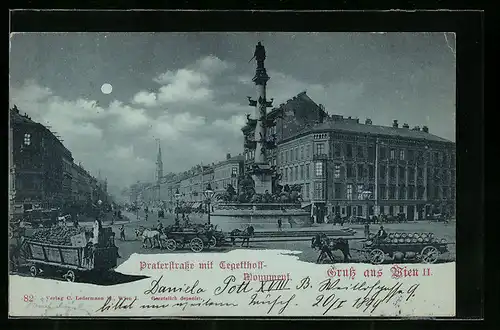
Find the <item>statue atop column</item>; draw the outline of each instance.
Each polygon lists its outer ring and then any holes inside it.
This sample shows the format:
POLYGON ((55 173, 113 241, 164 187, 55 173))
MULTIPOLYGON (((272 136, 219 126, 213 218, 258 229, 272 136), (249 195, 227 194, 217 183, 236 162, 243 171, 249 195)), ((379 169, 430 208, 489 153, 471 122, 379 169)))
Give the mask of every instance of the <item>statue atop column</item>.
POLYGON ((255 48, 254 57, 256 59, 257 63, 257 68, 264 68, 264 61, 266 57, 265 48, 259 41, 255 48))

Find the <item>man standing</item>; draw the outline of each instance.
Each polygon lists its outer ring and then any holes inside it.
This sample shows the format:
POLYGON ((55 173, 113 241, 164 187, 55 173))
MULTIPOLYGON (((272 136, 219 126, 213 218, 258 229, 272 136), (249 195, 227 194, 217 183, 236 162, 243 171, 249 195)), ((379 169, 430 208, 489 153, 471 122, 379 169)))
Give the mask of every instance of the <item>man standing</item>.
POLYGON ((120 230, 119 228, 120 232, 120 240, 124 241, 126 240, 125 236, 125 232, 124 225, 121 225, 120 230))
POLYGON ((278 231, 282 231, 282 222, 281 218, 278 218, 277 225, 278 223, 278 231))
POLYGON ((291 230, 293 228, 293 224, 291 216, 288 216, 288 222, 290 226, 291 230))
POLYGON ((365 238, 368 239, 370 234, 370 227, 368 221, 366 221, 364 226, 364 230, 365 238))

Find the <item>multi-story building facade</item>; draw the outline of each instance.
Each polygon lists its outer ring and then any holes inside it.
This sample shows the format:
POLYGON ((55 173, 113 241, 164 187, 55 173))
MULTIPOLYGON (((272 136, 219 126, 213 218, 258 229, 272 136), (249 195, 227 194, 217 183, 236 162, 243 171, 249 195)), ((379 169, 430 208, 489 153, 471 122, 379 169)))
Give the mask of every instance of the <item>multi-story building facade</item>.
POLYGON ((239 189, 239 178, 244 172, 244 157, 240 155, 233 157, 228 153, 225 160, 214 165, 214 169, 213 182, 211 185, 212 189, 214 190, 216 195, 222 193, 227 189, 228 185, 232 185, 236 192, 238 193, 239 189))
POLYGON ((369 119, 362 125, 358 119, 344 118, 335 115, 323 123, 283 140, 278 147, 279 156, 278 161, 283 183, 298 183, 303 185, 303 198, 319 210, 320 215, 317 219, 323 219, 326 214, 338 213, 342 216, 360 216, 404 213, 409 220, 423 219, 437 208, 439 212, 454 213, 455 201, 455 143, 429 133, 428 127, 410 129, 406 123, 400 128, 396 120, 390 127, 373 125, 369 119))
POLYGON ((208 184, 213 184, 214 175, 214 171, 212 166, 203 166, 197 171, 193 172, 193 174, 185 178, 180 182, 180 186, 179 191, 181 195, 181 200, 186 204, 194 208, 198 208, 205 198, 203 193, 206 189, 208 184))
POLYGON ((21 115, 15 106, 10 112, 11 140, 11 149, 14 178, 13 182, 15 193, 14 204, 25 204, 27 209, 35 205, 42 207, 61 206, 64 201, 71 198, 71 167, 67 167, 68 162, 73 160, 71 153, 53 133, 46 127, 32 120, 26 115, 21 115))
POLYGON ((94 178, 82 168, 76 168, 73 160, 72 153, 65 147, 60 139, 45 126, 32 120, 29 116, 21 114, 15 105, 10 111, 9 129, 9 144, 10 150, 9 154, 10 174, 10 191, 12 206, 22 209, 28 209, 34 207, 60 207, 82 199, 80 195, 80 190, 85 191, 86 200, 93 198, 92 193, 97 194, 96 188, 97 184, 94 178))
MULTIPOLYGON (((296 134, 322 122, 328 116, 323 106, 315 103, 305 92, 301 92, 296 96, 272 110, 267 114, 269 122, 273 122, 273 125, 269 127, 268 136, 274 136, 275 140, 278 144, 296 134)), ((244 147, 245 171, 252 167, 255 151, 247 146, 244 147)), ((269 151, 268 159, 270 166, 279 167, 278 155, 280 154, 279 146, 269 151)), ((242 129, 244 136, 253 136, 254 130, 252 125, 247 124, 242 129)))

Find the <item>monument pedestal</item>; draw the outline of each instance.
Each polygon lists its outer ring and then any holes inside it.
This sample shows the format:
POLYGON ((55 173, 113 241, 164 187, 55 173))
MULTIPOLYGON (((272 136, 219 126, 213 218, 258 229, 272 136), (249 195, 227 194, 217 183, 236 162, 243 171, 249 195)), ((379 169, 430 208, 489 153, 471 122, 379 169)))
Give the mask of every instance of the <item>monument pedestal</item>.
POLYGON ((272 193, 272 177, 273 171, 270 165, 266 164, 256 164, 251 172, 251 176, 255 184, 254 188, 256 194, 265 194, 266 192, 270 194, 272 193))

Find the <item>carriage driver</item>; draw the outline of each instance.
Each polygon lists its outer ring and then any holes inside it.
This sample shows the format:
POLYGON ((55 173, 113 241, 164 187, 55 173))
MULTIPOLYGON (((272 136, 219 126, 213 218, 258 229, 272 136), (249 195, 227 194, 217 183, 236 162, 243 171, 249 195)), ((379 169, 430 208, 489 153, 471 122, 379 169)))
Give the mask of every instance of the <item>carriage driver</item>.
POLYGON ((385 227, 381 226, 380 227, 379 231, 378 231, 376 236, 377 240, 381 241, 385 239, 386 239, 387 235, 387 233, 384 228, 385 227))
POLYGON ((159 219, 157 223, 157 228, 156 228, 161 234, 163 230, 163 225, 161 221, 159 219))

